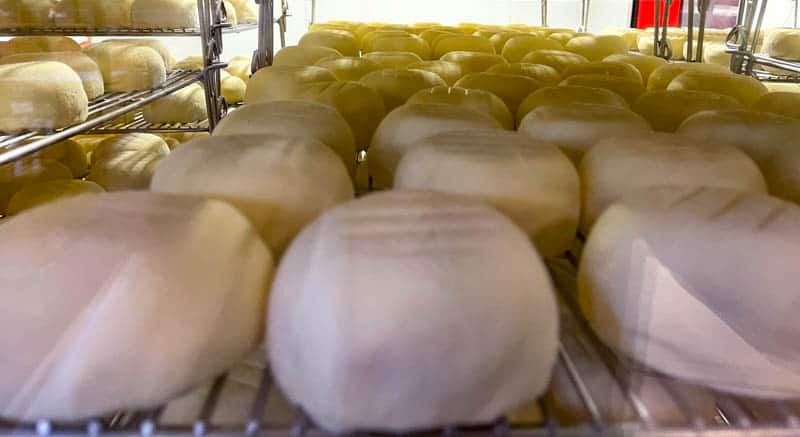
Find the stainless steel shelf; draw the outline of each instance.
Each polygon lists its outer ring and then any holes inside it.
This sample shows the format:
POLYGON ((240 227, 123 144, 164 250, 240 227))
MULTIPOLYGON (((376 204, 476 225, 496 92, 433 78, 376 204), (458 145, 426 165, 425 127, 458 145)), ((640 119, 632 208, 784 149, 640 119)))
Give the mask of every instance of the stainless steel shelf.
POLYGON ((152 133, 172 133, 195 132, 209 132, 208 120, 197 121, 189 123, 151 123, 145 120, 141 111, 133 112, 133 118, 128 120, 120 119, 115 120, 83 133, 86 134, 120 134, 137 132, 152 133))
MULTIPOLYGON (((89 28, 67 27, 48 27, 44 28, 0 28, 0 36, 49 36, 102 36, 157 37, 194 37, 201 36, 201 29, 189 28, 89 28)), ((218 26, 225 34, 236 33, 240 33, 258 29, 258 24, 241 24, 234 26, 227 24, 222 24, 218 26)))

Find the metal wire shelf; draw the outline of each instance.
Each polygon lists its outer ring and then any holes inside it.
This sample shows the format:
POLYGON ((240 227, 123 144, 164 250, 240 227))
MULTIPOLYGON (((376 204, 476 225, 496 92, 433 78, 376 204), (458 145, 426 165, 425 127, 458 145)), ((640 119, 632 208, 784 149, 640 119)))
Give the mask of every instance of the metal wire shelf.
POLYGON ((115 120, 88 131, 84 134, 120 134, 137 132, 154 133, 172 133, 195 132, 209 132, 208 119, 186 123, 152 123, 145 120, 142 111, 134 112, 132 119, 128 120, 122 119, 115 120))
MULTIPOLYGON (((0 28, 0 36, 46 36, 50 35, 57 36, 119 36, 142 37, 152 36, 167 37, 173 36, 180 37, 201 36, 201 29, 193 28, 120 28, 98 27, 64 27, 54 26, 52 27, 40 27, 0 28)), ((243 23, 235 26, 228 24, 222 24, 217 26, 226 34, 235 33, 239 33, 258 29, 258 24, 243 23)))

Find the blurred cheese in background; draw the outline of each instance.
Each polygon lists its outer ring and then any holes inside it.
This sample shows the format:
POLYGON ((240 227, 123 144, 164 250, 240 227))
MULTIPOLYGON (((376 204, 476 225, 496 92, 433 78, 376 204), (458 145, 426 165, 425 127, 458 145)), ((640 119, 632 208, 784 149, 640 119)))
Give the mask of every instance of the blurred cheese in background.
POLYGON ((17 192, 26 186, 31 184, 53 180, 69 180, 73 178, 72 173, 68 167, 52 159, 28 158, 0 166, 0 214, 7 215, 7 208, 10 200, 17 192))
POLYGON ((338 58, 343 55, 336 50, 327 47, 313 46, 290 46, 282 49, 277 52, 274 57, 273 66, 310 66, 314 65, 321 60, 331 58, 338 58))
POLYGON ((359 82, 375 90, 382 96, 387 113, 406 103, 408 99, 420 90, 427 89, 438 86, 446 86, 444 80, 434 73, 428 71, 420 70, 388 69, 370 73, 364 76, 359 82))
POLYGON ((299 99, 317 94, 336 81, 336 77, 327 69, 314 66, 273 66, 260 69, 251 77, 247 87, 245 101, 250 104, 277 100, 284 100, 299 99))
POLYGON ((490 116, 496 120, 506 129, 514 130, 514 120, 512 115, 503 101, 495 95, 489 92, 481 90, 439 86, 429 89, 422 90, 415 94, 408 100, 408 104, 422 103, 423 104, 445 104, 457 106, 476 111, 490 116))
POLYGON ((96 62, 103 75, 106 92, 128 92, 155 88, 166 80, 167 67, 161 54, 150 47, 137 44, 128 40, 111 40, 93 44, 83 51, 96 62))
POLYGON ((200 83, 195 83, 166 96, 151 103, 143 108, 143 117, 150 123, 158 124, 169 123, 189 123, 204 120, 209 116, 206 109, 205 92, 203 87, 200 83))
POLYGON ((196 0, 134 0, 131 9, 131 23, 133 27, 150 28, 182 29, 187 28, 199 28, 198 12, 196 0))
POLYGON ((672 90, 648 92, 642 95, 633 106, 634 111, 645 117, 656 131, 675 132, 684 120, 699 112, 713 110, 723 110, 744 109, 744 106, 732 97, 707 91, 672 90))
POLYGON ((67 52, 47 52, 25 53, 15 55, 7 56, 0 58, 0 64, 8 64, 37 61, 47 61, 60 62, 66 64, 77 73, 81 80, 85 92, 89 100, 92 100, 103 95, 105 91, 103 76, 97 64, 91 58, 80 52, 69 51, 67 52))
POLYGON ((62 179, 30 184, 25 186, 15 193, 8 203, 6 214, 12 216, 33 208, 41 206, 55 201, 85 194, 96 194, 106 192, 102 187, 93 182, 78 180, 70 180, 62 179))
POLYGON ((315 65, 326 69, 330 71, 338 81, 357 81, 370 72, 381 70, 382 66, 378 63, 369 59, 357 57, 342 57, 340 58, 331 58, 318 61, 315 65))
POLYGON ((627 109, 629 106, 626 100, 618 94, 606 89, 577 86, 561 85, 563 86, 551 86, 542 88, 530 94, 521 104, 517 114, 517 126, 521 125, 522 121, 527 114, 540 106, 567 105, 574 103, 581 103, 614 106, 627 109))
POLYGON ((415 69, 418 70, 428 71, 438 75, 442 79, 446 82, 447 85, 452 86, 465 75, 461 65, 453 62, 439 60, 437 61, 425 61, 413 63, 408 65, 407 68, 411 70, 415 69))

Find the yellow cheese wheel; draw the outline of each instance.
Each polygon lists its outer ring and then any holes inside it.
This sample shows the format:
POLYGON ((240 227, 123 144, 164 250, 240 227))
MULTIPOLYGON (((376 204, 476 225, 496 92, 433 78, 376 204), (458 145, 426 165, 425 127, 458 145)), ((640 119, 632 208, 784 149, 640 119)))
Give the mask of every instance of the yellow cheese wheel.
POLYGON ((382 69, 381 65, 369 59, 357 57, 343 57, 341 58, 335 58, 325 59, 317 62, 316 66, 324 68, 332 73, 336 80, 341 81, 359 80, 368 73, 382 69))
POLYGON ((331 58, 337 58, 343 55, 336 50, 327 47, 305 46, 288 46, 278 51, 275 55, 273 62, 273 66, 312 66, 322 59, 331 58))
POLYGON ((417 54, 409 52, 371 52, 363 55, 363 58, 378 64, 382 69, 398 69, 405 68, 412 63, 422 62, 422 59, 417 54))
POLYGON ((608 90, 600 88, 593 88, 581 86, 551 86, 539 89, 531 94, 523 101, 518 110, 517 117, 517 124, 520 125, 525 116, 535 109, 541 106, 564 105, 576 103, 613 106, 626 109, 630 107, 625 99, 618 94, 608 90))
POLYGON ((376 51, 372 49, 372 43, 376 40, 380 38, 389 37, 399 37, 410 36, 409 32, 398 30, 376 30, 368 33, 363 36, 360 40, 360 49, 364 52, 376 51))
POLYGON ((386 112, 381 95, 375 90, 357 82, 351 81, 347 82, 335 82, 313 98, 314 101, 334 107, 347 122, 353 132, 358 150, 365 150, 368 146, 373 134, 384 117, 386 112))
MULTIPOLYGON (((688 38, 684 35, 676 34, 670 31, 668 34, 667 39, 672 50, 672 53, 669 59, 676 60, 685 59, 685 45, 688 38)), ((654 46, 653 31, 645 32, 645 34, 641 37, 640 37, 637 44, 640 53, 648 55, 655 55, 654 46)))
POLYGON ((251 65, 251 60, 248 58, 245 60, 234 59, 228 62, 228 66, 225 70, 226 72, 241 79, 247 85, 250 79, 251 65))
POLYGON ((512 38, 516 36, 523 35, 523 33, 515 31, 502 31, 495 34, 489 38, 490 41, 493 45, 496 53, 502 53, 504 47, 507 42, 512 38))
POLYGON ((691 63, 669 63, 655 69, 651 74, 647 83, 647 88, 649 91, 662 90, 666 89, 672 80, 683 72, 690 71, 703 71, 724 73, 730 71, 718 65, 691 63))
POLYGON ((93 44, 85 49, 84 53, 93 59, 102 73, 106 92, 127 92, 152 89, 162 84, 166 79, 168 68, 161 54, 153 48, 135 44, 127 41, 113 40, 108 40, 99 43, 93 44))
POLYGON ((563 50, 534 50, 526 55, 522 60, 523 63, 527 63, 547 65, 552 67, 560 73, 562 73, 568 66, 590 62, 585 57, 563 50))
POLYGON ((35 183, 63 179, 73 179, 70 169, 55 160, 34 158, 28 158, 0 166, 0 214, 7 214, 8 203, 15 194, 24 187, 35 183))
POLYGON ((783 28, 781 29, 773 29, 769 31, 765 37, 764 44, 764 51, 771 56, 778 58, 795 61, 800 60, 800 29, 783 28))
POLYGON ((92 165, 91 169, 86 179, 96 183, 108 191, 148 190, 157 165, 166 155, 157 153, 147 150, 125 150, 108 159, 103 160, 92 165))
POLYGON ((580 54, 591 61, 600 61, 612 54, 620 54, 628 52, 628 44, 622 37, 615 35, 600 35, 598 36, 579 36, 572 39, 565 45, 565 49, 574 53, 580 54))
POLYGON ((629 64, 636 68, 641 74, 644 84, 647 85, 651 74, 658 68, 667 64, 667 61, 660 57, 637 54, 615 54, 609 56, 604 59, 605 62, 620 62, 629 64))
POLYGON ((331 30, 348 32, 358 39, 356 32, 357 26, 354 27, 349 25, 339 24, 329 22, 325 23, 314 23, 309 26, 309 32, 322 31, 327 31, 331 30))
POLYGON ((503 101, 495 95, 489 92, 483 90, 441 86, 420 91, 410 98, 407 103, 412 104, 444 104, 457 106, 479 112, 490 116, 496 120, 506 129, 514 129, 514 120, 511 113, 503 101))
POLYGON ((167 72, 171 71, 175 62, 171 52, 167 45, 158 39, 148 38, 130 38, 128 39, 111 39, 103 41, 105 42, 111 42, 119 44, 125 44, 136 47, 147 47, 152 49, 158 53, 163 62, 167 72))
POLYGON ((143 118, 150 123, 157 124, 170 123, 190 123, 207 119, 208 115, 206 108, 205 92, 203 86, 197 83, 191 85, 159 99, 147 105, 143 109, 143 118))
POLYGON ((372 41, 371 46, 365 51, 370 52, 410 52, 418 55, 422 60, 430 60, 432 55, 432 50, 430 46, 425 40, 418 36, 414 35, 407 35, 405 36, 381 36, 372 41))
POLYGON ((10 1, 6 0, 4 3, 6 9, 5 14, 0 14, 0 27, 7 28, 46 28, 53 25, 53 21, 51 16, 53 4, 50 0, 18 0, 10 1))
POLYGON ((442 56, 440 60, 448 62, 453 62, 460 65, 463 74, 477 73, 486 71, 493 66, 508 63, 502 56, 496 54, 479 52, 459 51, 452 51, 442 56))
POLYGON ((542 64, 516 63, 512 64, 498 64, 489 68, 486 72, 496 73, 520 75, 529 77, 544 85, 554 85, 560 83, 562 77, 557 70, 550 66, 542 64))
POLYGON ((525 98, 542 86, 539 82, 526 76, 496 73, 473 73, 466 76, 456 83, 456 87, 484 90, 493 93, 502 99, 510 111, 515 116, 520 105, 525 98))
POLYGON ((102 73, 96 63, 89 57, 79 52, 70 51, 68 52, 52 52, 24 53, 0 58, 0 64, 6 64, 39 61, 49 61, 60 62, 66 64, 76 72, 81 79, 85 91, 89 100, 92 100, 103 95, 105 91, 102 73))
POLYGON ((552 28, 548 27, 540 30, 541 32, 544 36, 548 36, 557 33, 565 33, 572 34, 574 35, 578 33, 576 30, 568 28, 552 28))
POLYGON ((501 30, 497 29, 492 30, 486 29, 478 29, 471 35, 487 39, 489 39, 496 34, 502 32, 501 30))
POLYGON ((646 90, 640 81, 613 76, 591 75, 576 75, 567 78, 560 83, 564 85, 573 85, 584 86, 607 89, 621 95, 629 104, 633 104, 646 90))
POLYGON ((8 41, 10 54, 41 52, 52 52, 75 51, 81 51, 80 45, 74 40, 70 38, 58 36, 20 36, 12 38, 8 41))
POLYGON ((553 33, 546 36, 546 38, 559 42, 563 47, 566 43, 577 35, 571 33, 561 32, 553 33))
POLYGON ((427 30, 434 29, 442 26, 441 23, 431 22, 420 22, 416 23, 408 25, 408 31, 414 34, 419 35, 423 32, 427 30))
POLYGON ((248 0, 230 0, 234 7, 237 17, 240 24, 258 24, 258 10, 255 2, 248 0))
POLYGON ((723 73, 699 71, 687 71, 679 75, 669 83, 667 90, 684 90, 707 91, 730 96, 736 99, 745 106, 751 106, 757 102, 762 96, 768 92, 767 88, 759 81, 754 78, 747 76, 728 73, 723 73))
POLYGON ((33 208, 62 199, 87 194, 95 194, 105 192, 103 188, 94 182, 79 180, 72 180, 62 179, 35 183, 25 186, 15 193, 8 203, 6 214, 12 216, 33 208))
POLYGON ((703 51, 703 62, 710 64, 714 64, 729 68, 731 63, 732 55, 726 52, 727 47, 724 43, 705 43, 703 51))
POLYGON ((243 102, 246 94, 246 84, 243 80, 224 71, 220 71, 221 79, 221 93, 223 97, 229 105, 243 102))
POLYGON ((89 163, 87 156, 80 144, 72 140, 66 140, 57 143, 37 152, 30 156, 42 159, 53 160, 59 162, 71 170, 73 177, 78 178, 85 176, 88 171, 89 163))
POLYGON ((249 103, 254 103, 278 100, 302 99, 308 96, 317 94, 336 81, 335 76, 327 69, 315 66, 294 67, 286 66, 273 66, 263 68, 256 72, 250 79, 246 92, 245 101, 249 103))
POLYGON ((175 63, 174 68, 177 70, 187 70, 189 71, 200 70, 204 68, 204 61, 202 56, 198 55, 193 55, 185 58, 175 63))
POLYGON ((601 62, 591 62, 578 64, 567 67, 562 73, 563 78, 566 78, 577 75, 597 75, 618 77, 636 81, 643 84, 643 79, 641 73, 633 66, 627 63, 607 61, 601 62))
POLYGON ((132 26, 137 28, 160 29, 199 29, 199 23, 198 8, 195 0, 135 0, 132 5, 131 10, 131 20, 132 26))
POLYGON ((301 37, 298 43, 299 47, 324 47, 333 49, 345 56, 357 56, 359 51, 358 43, 355 37, 348 33, 332 31, 317 31, 307 33, 301 37))
POLYGON ((461 33, 468 34, 473 34, 480 26, 481 28, 481 24, 477 23, 459 23, 455 26, 463 32, 461 33))
POLYGON ((509 39, 504 46, 502 50, 502 56, 512 63, 525 62, 538 63, 523 59, 530 53, 537 50, 563 50, 563 46, 559 42, 545 38, 532 35, 517 35, 509 39))
POLYGON ((115 135, 105 139, 98 144, 91 153, 91 163, 93 167, 102 161, 110 160, 121 154, 132 151, 142 151, 157 155, 165 156, 169 153, 169 149, 163 139, 156 135, 141 133, 135 133, 133 134, 115 135))
POLYGON ((418 35, 427 42, 432 49, 440 38, 448 36, 457 36, 458 33, 450 31, 444 30, 434 29, 425 30, 418 35))
POLYGON ((638 50, 638 42, 639 38, 643 35, 643 31, 639 29, 629 28, 613 28, 608 28, 602 33, 609 35, 615 35, 619 36, 625 40, 628 45, 628 50, 638 50))
POLYGON ((420 70, 387 69, 370 73, 364 76, 359 82, 377 91, 382 97, 387 113, 392 112, 396 108, 406 103, 409 98, 420 90, 447 85, 437 74, 428 71, 420 70))
POLYGON ((760 97, 758 101, 753 105, 752 109, 758 111, 779 114, 787 117, 800 118, 800 93, 796 92, 770 92, 760 97))
POLYGON ((469 35, 454 35, 452 36, 444 36, 438 39, 433 47, 433 55, 434 59, 439 59, 447 53, 457 51, 465 51, 489 53, 495 54, 494 46, 486 39, 469 35))
POLYGON ((426 61, 414 63, 407 66, 408 69, 415 69, 427 71, 434 73, 441 77, 450 87, 465 75, 460 64, 452 62, 438 60, 436 61, 426 61))
POLYGON ((675 132, 685 120, 696 113, 709 110, 744 109, 736 99, 728 96, 705 91, 698 91, 678 90, 668 91, 661 90, 648 92, 642 95, 633 106, 633 110, 647 119, 656 131, 675 132))

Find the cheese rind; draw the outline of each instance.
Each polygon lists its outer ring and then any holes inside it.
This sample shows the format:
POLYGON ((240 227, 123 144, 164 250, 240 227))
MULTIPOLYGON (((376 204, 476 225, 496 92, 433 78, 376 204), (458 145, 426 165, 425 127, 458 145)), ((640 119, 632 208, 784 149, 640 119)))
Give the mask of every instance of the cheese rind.
POLYGON ((658 68, 667 64, 667 61, 662 58, 650 55, 632 54, 615 54, 607 57, 602 61, 609 62, 620 62, 629 64, 636 68, 640 72, 644 84, 647 85, 651 74, 658 68))
POLYGON ((381 69, 402 69, 407 68, 408 65, 424 61, 419 55, 411 52, 401 52, 383 51, 381 52, 370 52, 363 55, 362 58, 373 62, 379 65, 381 69))
POLYGON ((298 46, 302 47, 306 46, 321 47, 325 47, 333 49, 345 56, 358 56, 358 43, 354 36, 343 32, 327 31, 313 31, 305 34, 299 39, 298 46))
POLYGON ((138 28, 195 29, 199 29, 199 22, 197 5, 195 0, 134 0, 131 9, 131 22, 132 26, 138 28))
POLYGON ((794 92, 770 92, 760 97, 758 101, 753 105, 752 109, 757 111, 773 113, 794 118, 800 118, 800 93, 794 92))
POLYGON ((331 58, 318 61, 315 65, 326 69, 330 71, 338 81, 355 81, 359 80, 368 73, 382 69, 381 65, 368 59, 357 57, 343 57, 339 58, 331 58))
POLYGON ((647 83, 647 91, 665 90, 673 80, 679 75, 685 72, 692 71, 703 71, 723 73, 730 71, 721 66, 712 64, 688 63, 669 63, 656 68, 651 74, 647 83))
POLYGON ((359 151, 367 149, 374 133, 380 123, 386 115, 383 99, 378 92, 360 83, 351 81, 347 82, 335 82, 312 99, 317 102, 328 105, 336 109, 349 125, 353 133, 357 149, 359 151))
POLYGON ((382 96, 387 113, 391 112, 396 108, 406 103, 409 98, 419 91, 439 86, 446 86, 444 80, 434 73, 428 71, 420 70, 387 69, 373 72, 366 75, 359 82, 377 91, 382 96))
POLYGON ((440 61, 452 62, 459 64, 463 73, 466 74, 484 72, 494 66, 507 64, 507 61, 502 56, 491 53, 460 51, 451 51, 441 57, 440 61))
POLYGON ((27 158, 22 160, 0 166, 0 214, 6 214, 9 202, 14 195, 20 190, 26 186, 31 184, 53 180, 68 180, 73 178, 72 174, 69 168, 58 162, 51 159, 31 158, 27 158))
POLYGON ((570 66, 590 62, 587 58, 577 54, 560 49, 558 50, 536 50, 532 51, 523 57, 521 62, 526 63, 549 65, 560 73, 570 66))
POLYGON ((342 57, 341 53, 334 49, 326 47, 314 46, 288 46, 278 51, 275 55, 272 66, 278 67, 289 66, 312 66, 321 60, 342 57))
POLYGON ((485 72, 494 73, 520 75, 529 77, 544 85, 557 85, 562 80, 560 73, 552 67, 547 65, 541 64, 518 63, 508 64, 505 63, 492 66, 485 72))
POLYGON ((484 53, 495 54, 494 45, 487 39, 469 35, 446 35, 438 38, 433 47, 433 59, 441 59, 445 54, 456 51, 480 52, 484 53))
POLYGON ((517 113, 517 126, 521 125, 525 116, 535 109, 541 106, 566 105, 576 103, 615 106, 621 108, 629 108, 627 101, 620 95, 607 89, 565 85, 563 86, 551 86, 542 88, 530 94, 521 104, 517 113))
POLYGON ((461 65, 456 63, 438 60, 436 61, 426 61, 413 63, 408 65, 407 68, 411 70, 419 70, 428 71, 438 75, 442 79, 446 82, 447 85, 452 86, 465 75, 461 65))
POLYGON ((703 111, 743 109, 743 107, 737 100, 730 96, 704 91, 674 90, 648 92, 639 97, 633 106, 633 110, 647 119, 655 131, 670 132, 675 132, 684 120, 695 114, 703 111))
POLYGON ((65 140, 47 147, 30 156, 38 158, 55 160, 69 168, 74 178, 80 178, 85 176, 88 170, 89 162, 86 154, 80 144, 72 140, 65 140))
POLYGON ((628 43, 621 37, 617 35, 599 35, 597 36, 578 36, 569 40, 564 47, 566 50, 583 56, 591 61, 601 61, 607 57, 614 54, 623 54, 628 52, 628 43))
POLYGON ((699 71, 687 71, 674 78, 667 87, 667 90, 681 90, 706 91, 733 97, 743 105, 749 107, 756 103, 763 95, 768 93, 767 88, 755 78, 731 73, 730 72, 722 73, 699 71))
POLYGON ((169 123, 190 123, 207 119, 208 113, 206 109, 205 92, 202 85, 196 83, 191 85, 159 99, 145 106, 143 110, 143 118, 150 123, 158 124, 169 123))
POLYGON ((9 64, 27 62, 41 62, 45 61, 60 62, 67 65, 78 74, 82 82, 83 87, 88 99, 92 100, 103 95, 105 91, 103 76, 97 64, 89 57, 79 52, 70 51, 68 52, 48 52, 26 53, 8 56, 0 58, 0 64, 9 64))
POLYGON ((103 188, 92 182, 80 180, 64 179, 48 181, 30 184, 25 186, 15 193, 9 202, 5 213, 10 216, 16 215, 30 209, 63 199, 86 194, 96 194, 106 192, 103 188))
POLYGON ((316 95, 336 81, 336 77, 327 69, 315 66, 273 66, 260 69, 249 80, 244 100, 249 104, 281 100, 303 99, 316 95))
POLYGON ((68 37, 56 36, 20 36, 12 38, 8 41, 9 47, 8 49, 10 54, 28 53, 49 52, 80 51, 81 47, 76 41, 68 37))
POLYGON ((483 90, 494 94, 503 100, 512 115, 516 115, 518 109, 523 100, 529 95, 542 87, 541 83, 527 76, 508 74, 483 72, 485 73, 475 73, 466 75, 456 83, 456 87, 483 90))
POLYGON ((627 63, 610 61, 604 61, 600 62, 592 62, 584 63, 568 66, 562 73, 562 77, 566 78, 577 75, 599 75, 620 77, 644 83, 642 76, 638 69, 632 65, 627 63))
POLYGON ((422 90, 417 93, 408 100, 408 104, 413 104, 417 103, 426 104, 444 104, 457 106, 476 111, 490 116, 496 120, 506 129, 514 129, 514 124, 513 117, 503 101, 498 97, 491 93, 486 91, 474 89, 470 90, 454 87, 437 87, 426 90, 422 90))
POLYGON ((507 59, 510 63, 527 62, 536 63, 524 59, 530 53, 539 50, 554 50, 558 51, 563 50, 563 46, 559 42, 545 38, 533 35, 517 35, 510 38, 503 47, 502 52, 502 56, 507 59))
POLYGON ((93 59, 100 69, 103 76, 106 92, 127 92, 152 89, 163 83, 166 79, 167 67, 162 56, 154 48, 132 44, 126 41, 106 41, 94 44, 84 49, 84 53, 93 59))
POLYGON ((764 44, 764 51, 769 55, 773 57, 794 61, 800 60, 800 33, 797 29, 789 28, 783 29, 773 29, 766 33, 764 44))
POLYGON ((432 56, 432 50, 428 42, 416 35, 407 35, 403 36, 389 36, 379 37, 373 40, 367 52, 410 52, 416 54, 423 60, 430 60, 432 56))

